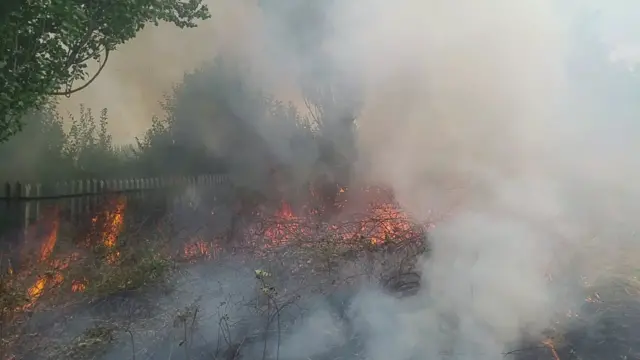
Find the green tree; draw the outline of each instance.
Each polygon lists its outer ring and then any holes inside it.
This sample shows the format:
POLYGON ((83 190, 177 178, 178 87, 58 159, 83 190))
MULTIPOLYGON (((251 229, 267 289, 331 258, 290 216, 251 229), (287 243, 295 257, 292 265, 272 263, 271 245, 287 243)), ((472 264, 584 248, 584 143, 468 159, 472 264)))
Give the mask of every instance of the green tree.
POLYGON ((64 155, 67 160, 73 164, 73 169, 66 177, 77 177, 92 178, 114 176, 126 171, 126 161, 122 152, 113 145, 111 135, 108 131, 108 114, 106 108, 101 111, 100 117, 97 121, 92 110, 81 105, 79 117, 70 116, 71 123, 64 149, 64 155))
POLYGON ((198 0, 3 0, 0 9, 0 142, 4 141, 22 129, 22 116, 32 109, 42 107, 50 95, 69 95, 86 87, 97 77, 106 64, 110 51, 131 39, 148 24, 157 24, 162 21, 172 23, 182 28, 195 27, 197 20, 210 18, 208 7, 198 0), (97 61, 101 66, 90 78, 87 68, 89 61, 97 61), (83 85, 74 88, 75 81, 84 81, 83 85))
POLYGON ((352 72, 346 73, 325 49, 323 42, 335 35, 329 15, 332 7, 336 5, 336 0, 320 0, 316 1, 294 0, 287 1, 275 0, 258 0, 267 22, 277 38, 284 38, 291 46, 293 58, 298 60, 303 69, 297 79, 309 114, 309 118, 318 135, 317 139, 320 152, 317 167, 322 169, 330 178, 339 183, 349 183, 352 168, 357 160, 355 122, 363 104, 363 94, 362 83, 357 75, 352 72))

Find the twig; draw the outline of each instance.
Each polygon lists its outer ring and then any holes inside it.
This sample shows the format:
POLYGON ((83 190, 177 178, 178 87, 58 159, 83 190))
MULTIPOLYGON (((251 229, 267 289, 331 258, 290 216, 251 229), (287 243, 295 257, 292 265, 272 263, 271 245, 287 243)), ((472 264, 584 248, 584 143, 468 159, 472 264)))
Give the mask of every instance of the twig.
POLYGON ((131 344, 132 348, 132 360, 136 360, 135 344, 134 337, 132 332, 128 327, 125 331, 130 335, 131 344))
POLYGON ((545 349, 548 347, 544 346, 530 346, 532 347, 520 348, 522 349, 517 349, 507 352, 502 353, 503 357, 508 357, 506 356, 514 355, 518 353, 534 350, 541 349, 545 349))

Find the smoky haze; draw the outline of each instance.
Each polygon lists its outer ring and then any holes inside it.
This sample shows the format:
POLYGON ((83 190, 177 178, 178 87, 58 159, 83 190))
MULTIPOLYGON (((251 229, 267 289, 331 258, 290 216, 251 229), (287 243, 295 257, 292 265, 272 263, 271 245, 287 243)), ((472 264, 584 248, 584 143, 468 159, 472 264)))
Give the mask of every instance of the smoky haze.
POLYGON ((160 103, 165 93, 170 93, 173 85, 181 81, 184 73, 192 71, 221 53, 230 54, 241 54, 246 58, 251 58, 251 51, 256 51, 260 45, 255 42, 257 32, 251 31, 259 20, 258 9, 244 2, 225 0, 210 0, 206 2, 211 9, 212 19, 199 24, 198 28, 183 30, 171 24, 162 23, 157 27, 149 25, 132 41, 123 45, 110 56, 109 64, 93 84, 84 91, 75 94, 67 99, 62 97, 59 108, 64 112, 77 113, 78 105, 82 104, 95 109, 108 108, 110 112, 110 128, 117 143, 130 143, 147 129, 153 115, 164 116, 160 103))
POLYGON ((424 305, 406 314, 407 304, 379 307, 371 297, 364 302, 371 308, 358 314, 371 326, 383 328, 379 318, 392 318, 394 331, 375 331, 370 346, 372 358, 439 358, 454 354, 452 358, 499 359, 507 346, 519 340, 523 331, 539 333, 557 313, 562 312, 578 293, 562 292, 557 286, 581 273, 594 282, 616 274, 638 250, 632 224, 640 189, 630 183, 637 168, 632 137, 638 130, 628 124, 624 108, 583 88, 590 85, 574 76, 569 66, 577 38, 571 25, 578 13, 568 13, 553 1, 491 1, 480 3, 465 1, 384 1, 339 3, 330 17, 336 21, 337 35, 329 45, 342 66, 366 79, 365 107, 359 118, 359 150, 368 160, 368 176, 392 187, 403 206, 420 219, 444 212, 450 213, 432 232, 432 258, 424 264, 423 278, 430 295, 423 294, 424 305), (437 331, 443 315, 453 315, 456 320, 448 332, 437 331))
MULTIPOLYGON (((298 0, 282 1, 277 7, 222 0, 209 2, 214 18, 198 29, 183 32, 151 28, 122 50, 98 81, 82 97, 111 100, 124 116, 117 127, 124 138, 139 130, 162 93, 185 72, 222 51, 235 51, 255 68, 256 81, 272 89, 279 89, 284 99, 298 99, 301 91, 291 86, 303 77, 305 83, 326 82, 326 73, 315 71, 325 60, 340 71, 340 81, 358 87, 363 101, 357 120, 360 177, 392 188, 403 207, 419 220, 446 214, 430 236, 433 250, 423 266, 424 287, 419 296, 406 301, 389 298, 374 289, 361 292, 349 313, 357 326, 367 335, 366 347, 370 359, 501 359, 506 348, 518 342, 524 332, 538 334, 580 294, 563 287, 581 274, 595 281, 605 281, 622 270, 637 254, 633 224, 640 193, 634 182, 637 166, 635 137, 639 130, 628 122, 622 109, 586 90, 568 66, 577 41, 571 25, 575 15, 550 0, 428 1, 337 1, 317 9, 327 21, 321 30, 316 23, 297 23, 295 28, 275 26, 294 17, 298 0)), ((283 352, 296 359, 300 336, 283 343, 283 352)), ((312 340, 320 331, 313 326, 300 330, 312 340)), ((268 142, 275 145, 286 140, 271 132, 268 142)), ((325 328, 331 319, 319 318, 325 328)), ((69 100, 87 102, 79 96, 69 100)))

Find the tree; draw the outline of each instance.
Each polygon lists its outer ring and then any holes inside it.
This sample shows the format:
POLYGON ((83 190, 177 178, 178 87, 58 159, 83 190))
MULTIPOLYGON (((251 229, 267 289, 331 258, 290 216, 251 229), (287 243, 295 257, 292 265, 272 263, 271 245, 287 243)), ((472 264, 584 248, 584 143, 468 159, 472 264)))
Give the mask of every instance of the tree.
POLYGON ((362 83, 356 74, 344 72, 323 45, 325 40, 335 35, 329 15, 332 7, 336 4, 335 0, 306 1, 302 0, 283 1, 277 0, 260 0, 259 4, 267 20, 276 33, 276 37, 286 39, 291 46, 294 57, 300 59, 302 70, 297 80, 312 122, 319 135, 319 155, 317 167, 333 182, 340 184, 350 183, 351 170, 355 163, 357 155, 355 143, 355 121, 362 107, 363 97, 362 83))
POLYGON ((148 24, 158 25, 161 20, 183 28, 196 27, 196 20, 203 20, 210 17, 207 6, 200 0, 3 0, 0 6, 0 102, 0 143, 22 129, 21 117, 30 110, 43 106, 51 95, 68 95, 86 88, 100 73, 106 64, 110 52, 131 39, 148 24), (87 71, 89 61, 98 61, 99 69, 90 77, 87 71), (75 81, 85 81, 83 85, 74 88, 75 81))

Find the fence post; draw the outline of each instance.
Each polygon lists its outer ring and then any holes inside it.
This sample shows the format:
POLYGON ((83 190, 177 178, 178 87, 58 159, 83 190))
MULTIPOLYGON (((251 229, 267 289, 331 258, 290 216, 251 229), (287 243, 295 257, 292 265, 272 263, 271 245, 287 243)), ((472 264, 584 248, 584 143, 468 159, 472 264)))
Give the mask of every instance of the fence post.
POLYGON ((28 230, 30 223, 31 216, 30 212, 31 208, 31 204, 29 200, 32 186, 29 183, 24 185, 23 193, 24 199, 23 198, 24 203, 23 224, 23 230, 25 240, 27 238, 28 230))
POLYGON ((42 188, 42 184, 41 183, 37 183, 36 186, 36 204, 35 217, 36 221, 40 219, 40 197, 42 196, 41 192, 42 188))
MULTIPOLYGON (((69 181, 64 181, 61 185, 56 194, 56 195, 63 196, 69 195, 71 191, 71 185, 69 181)), ((71 199, 67 197, 65 197, 63 201, 65 207, 64 211, 65 215, 66 213, 67 219, 70 219, 71 211, 71 199)))
POLYGON ((23 229, 24 223, 24 215, 26 210, 23 206, 23 199, 21 199, 23 192, 23 186, 20 182, 16 182, 15 187, 13 190, 13 213, 14 213, 13 217, 17 223, 17 227, 23 229))
MULTIPOLYGON (((62 188, 64 183, 62 183, 58 181, 54 185, 53 191, 51 195, 55 196, 62 195, 62 188)), ((66 199, 62 199, 61 201, 65 206, 65 207, 61 212, 62 214, 66 213, 66 207, 67 201, 66 199)))
POLYGON ((4 188, 5 204, 5 208, 4 210, 6 214, 5 218, 6 220, 6 225, 10 228, 11 228, 13 219, 13 215, 12 211, 13 207, 12 196, 12 190, 10 182, 6 182, 4 188))
POLYGON ((139 178, 135 180, 136 188, 136 198, 138 199, 142 199, 143 192, 142 183, 142 179, 139 178))
POLYGON ((79 223, 81 218, 84 211, 85 199, 84 181, 82 180, 77 180, 77 198, 78 202, 77 221, 79 223))
POLYGON ((67 194, 71 196, 71 203, 70 222, 74 222, 76 217, 77 211, 77 206, 78 202, 76 197, 75 196, 77 193, 76 181, 72 180, 68 182, 70 185, 69 194, 67 194))
POLYGON ((99 181, 96 179, 92 179, 91 182, 91 194, 92 192, 91 201, 91 217, 95 213, 98 207, 98 193, 99 181))

